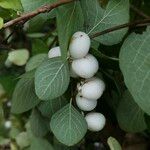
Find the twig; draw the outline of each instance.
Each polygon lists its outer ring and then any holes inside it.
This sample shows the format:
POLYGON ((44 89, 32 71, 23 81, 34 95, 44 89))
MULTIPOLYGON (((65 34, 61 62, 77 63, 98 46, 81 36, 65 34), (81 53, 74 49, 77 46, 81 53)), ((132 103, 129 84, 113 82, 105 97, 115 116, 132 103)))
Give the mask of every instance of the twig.
POLYGON ((149 16, 143 12, 133 5, 131 3, 130 8, 140 16, 146 19, 149 19, 150 17, 150 16, 149 16))
POLYGON ((102 35, 109 33, 114 31, 119 30, 123 28, 130 27, 135 26, 133 27, 141 25, 147 26, 145 25, 150 25, 150 17, 149 19, 139 20, 134 22, 122 24, 122 25, 115 26, 111 28, 104 30, 105 31, 95 33, 90 36, 91 39, 99 36, 102 35))
POLYGON ((22 24, 32 18, 42 13, 44 13, 48 12, 57 7, 74 1, 76 0, 59 0, 58 2, 51 4, 47 4, 43 6, 42 6, 35 10, 31 12, 24 14, 23 15, 19 17, 14 19, 7 22, 3 25, 3 28, 7 28, 13 25, 20 24, 22 24))

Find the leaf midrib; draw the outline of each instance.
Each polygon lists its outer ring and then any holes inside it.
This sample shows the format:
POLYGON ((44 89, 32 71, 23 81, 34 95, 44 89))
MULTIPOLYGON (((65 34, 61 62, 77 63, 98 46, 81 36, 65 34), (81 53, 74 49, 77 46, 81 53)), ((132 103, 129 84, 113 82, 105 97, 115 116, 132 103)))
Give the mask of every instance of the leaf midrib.
POLYGON ((51 81, 47 86, 47 88, 46 88, 41 96, 42 98, 43 96, 47 91, 48 89, 55 79, 60 71, 64 65, 64 62, 60 67, 51 81))

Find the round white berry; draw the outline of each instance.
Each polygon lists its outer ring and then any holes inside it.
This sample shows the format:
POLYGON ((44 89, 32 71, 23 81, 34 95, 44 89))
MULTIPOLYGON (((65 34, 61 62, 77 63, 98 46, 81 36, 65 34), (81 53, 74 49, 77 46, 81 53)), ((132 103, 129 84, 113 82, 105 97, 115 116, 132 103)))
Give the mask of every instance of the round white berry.
POLYGON ((61 51, 59 46, 57 47, 55 47, 49 50, 48 54, 48 58, 52 58, 61 56, 61 51))
POLYGON ((89 51, 91 43, 89 36, 85 33, 83 32, 78 31, 80 32, 73 33, 75 34, 72 36, 71 42, 69 46, 69 48, 70 54, 72 58, 81 58, 85 56, 86 56, 89 51))
POLYGON ((8 101, 7 104, 8 107, 12 107, 10 106, 12 105, 10 101, 8 101))
POLYGON ((79 89, 80 89, 79 94, 80 92, 80 95, 88 99, 94 99, 92 100, 99 99, 101 97, 105 89, 105 85, 104 81, 98 78, 94 77, 92 78, 91 78, 85 81, 86 82, 82 85, 81 86, 79 89))
POLYGON ((8 59, 7 57, 8 60, 6 61, 9 61, 4 63, 6 64, 4 65, 9 65, 7 64, 9 63, 7 62, 12 63, 19 66, 22 66, 26 64, 29 57, 29 51, 25 49, 18 49, 20 50, 15 50, 8 53, 8 59))
POLYGON ((103 129, 105 125, 106 121, 106 120, 103 114, 99 113, 91 112, 92 113, 88 113, 85 117, 86 123, 87 121, 88 129, 91 131, 99 131, 103 129))
POLYGON ((93 110, 96 106, 97 104, 97 100, 93 100, 87 99, 83 97, 82 97, 79 95, 77 95, 76 98, 76 103, 79 108, 84 111, 89 111, 93 110))
POLYGON ((5 121, 5 128, 9 129, 9 127, 10 129, 12 125, 11 121, 7 120, 9 121, 5 121))
POLYGON ((93 55, 89 54, 83 58, 79 59, 73 60, 72 64, 72 68, 77 75, 83 78, 89 78, 93 77, 98 70, 99 67, 97 59, 93 56, 93 55))
POLYGON ((70 76, 73 78, 77 78, 78 76, 74 71, 72 68, 72 65, 70 65, 70 76))

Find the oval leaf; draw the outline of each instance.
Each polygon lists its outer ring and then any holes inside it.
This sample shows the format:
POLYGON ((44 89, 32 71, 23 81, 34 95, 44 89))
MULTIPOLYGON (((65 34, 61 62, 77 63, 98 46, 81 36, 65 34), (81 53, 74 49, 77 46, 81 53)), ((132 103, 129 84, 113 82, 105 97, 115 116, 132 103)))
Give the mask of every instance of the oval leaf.
MULTIPOLYGON (((86 32, 91 35, 95 33, 99 32, 121 24, 126 23, 129 21, 129 0, 109 0, 108 4, 107 4, 106 8, 102 8, 102 6, 100 6, 100 2, 97 0, 82 0, 81 3, 83 10, 85 21, 86 32)), ((127 32, 127 28, 126 28, 116 31, 100 36, 94 39, 101 43, 107 45, 111 45, 119 43, 127 32)))
POLYGON ((32 112, 30 119, 30 124, 31 130, 34 135, 38 137, 41 137, 47 134, 50 129, 49 127, 49 123, 47 119, 43 117, 37 109, 34 109, 32 112))
POLYGON ((53 99, 58 97, 62 95, 66 90, 68 88, 70 76, 69 75, 69 71, 67 62, 64 62, 60 59, 62 58, 51 58, 53 59, 48 59, 48 60, 43 62, 36 71, 35 76, 35 87, 36 93, 40 99, 45 100, 53 99))
POLYGON ((67 55, 68 45, 71 37, 74 32, 81 30, 82 27, 83 29, 83 25, 84 21, 82 12, 80 4, 80 2, 76 1, 70 4, 64 5, 58 8, 57 11, 57 21, 58 35, 59 39, 60 47, 62 51, 61 53, 63 58, 66 59, 67 55))
POLYGON ((59 110, 67 104, 67 102, 65 98, 64 97, 60 97, 55 99, 54 99, 43 102, 40 103, 38 107, 38 108, 41 112, 43 116, 45 116, 49 118, 51 118, 53 114, 59 110))
POLYGON ((0 0, 0 6, 6 9, 12 9, 16 11, 18 10, 22 10, 22 6, 20 0, 0 0))
POLYGON ((12 113, 17 113, 15 114, 22 113, 29 110, 37 105, 40 101, 38 97, 36 96, 34 88, 34 71, 31 72, 29 72, 22 76, 22 77, 17 84, 15 88, 15 90, 13 94, 12 101, 12 110, 11 108, 12 113))
POLYGON ((33 138, 32 141, 31 145, 30 150, 54 150, 52 146, 47 140, 40 138, 33 138))
POLYGON ((109 137, 107 141, 108 144, 110 148, 110 150, 122 150, 120 143, 114 138, 113 137, 109 137))
POLYGON ((50 125, 52 131, 58 140, 62 143, 68 146, 71 146, 78 143, 83 138, 86 133, 87 129, 87 124, 83 116, 70 104, 68 104, 60 110, 54 114, 51 120, 50 125))
POLYGON ((144 113, 141 109, 134 101, 130 93, 128 92, 130 91, 126 91, 123 96, 118 108, 117 112, 117 116, 118 122, 121 128, 126 131, 129 132, 138 132, 142 131, 146 129, 146 124, 144 118, 144 113))
POLYGON ((134 99, 137 103, 144 111, 150 115, 150 28, 148 28, 147 31, 142 34, 136 34, 134 33, 129 36, 124 43, 121 49, 120 56, 120 67, 122 71, 124 77, 125 83, 128 88, 134 99))
POLYGON ((37 55, 36 55, 30 58, 30 59, 26 65, 25 69, 26 71, 30 71, 37 68, 47 57, 47 54, 39 54, 37 55))

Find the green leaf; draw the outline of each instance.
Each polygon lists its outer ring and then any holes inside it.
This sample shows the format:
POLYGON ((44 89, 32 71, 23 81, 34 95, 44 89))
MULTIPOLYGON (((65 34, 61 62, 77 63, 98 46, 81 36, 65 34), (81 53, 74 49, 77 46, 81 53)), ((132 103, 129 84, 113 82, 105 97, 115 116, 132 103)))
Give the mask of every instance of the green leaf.
POLYGON ((30 139, 27 133, 28 132, 22 132, 18 134, 15 139, 18 146, 22 149, 29 146, 30 144, 30 139))
POLYGON ((3 26, 3 20, 0 16, 0 30, 3 26))
POLYGON ((18 10, 22 10, 22 6, 20 0, 0 0, 0 6, 6 9, 12 9, 16 11, 18 10))
POLYGON ((119 122, 120 127, 124 130, 128 132, 140 132, 146 129, 146 124, 144 118, 144 113, 138 105, 134 102, 133 98, 129 92, 130 91, 125 91, 125 92, 120 103, 118 107, 117 114, 118 124, 119 122))
POLYGON ((37 55, 36 55, 30 58, 30 59, 27 63, 25 68, 26 72, 30 71, 37 68, 47 57, 47 54, 39 54, 37 55))
POLYGON ((41 112, 43 116, 45 116, 49 118, 51 118, 53 114, 59 110, 67 104, 67 102, 65 98, 61 96, 62 97, 55 98, 57 99, 53 99, 43 102, 41 102, 38 107, 38 108, 41 112))
MULTIPOLYGON (((99 1, 97 0, 82 0, 81 3, 82 9, 83 7, 83 12, 85 20, 85 22, 86 32, 91 35, 95 33, 100 32, 104 30, 121 24, 126 23, 129 21, 129 0, 110 0, 107 5, 105 9, 101 7, 99 1)), ((123 29, 106 34, 95 38, 96 41, 98 41, 103 44, 107 45, 111 45, 119 43, 127 32, 127 28, 123 29)))
POLYGON ((73 33, 82 29, 83 27, 83 18, 82 11, 80 5, 81 4, 77 1, 75 2, 71 2, 73 3, 62 6, 57 9, 57 25, 59 41, 60 46, 62 55, 62 56, 65 60, 67 56, 68 45, 71 37, 73 33))
POLYGON ((120 56, 120 67, 124 77, 125 83, 133 97, 136 102, 146 113, 150 114, 150 28, 147 28, 147 31, 142 34, 136 34, 134 33, 129 36, 124 43, 121 49, 120 56))
POLYGON ((37 54, 46 52, 47 53, 49 49, 47 45, 46 46, 46 42, 45 44, 42 40, 38 39, 35 39, 32 43, 32 51, 34 55, 37 54))
POLYGON ((47 140, 40 138, 33 138, 31 145, 30 150, 54 150, 52 146, 47 140))
POLYGON ((35 89, 36 93, 40 99, 45 100, 55 99, 56 98, 62 95, 67 90, 69 83, 70 75, 69 77, 69 72, 68 63, 61 60, 62 59, 58 57, 56 58, 48 59, 48 60, 43 62, 37 69, 35 75, 35 89))
POLYGON ((54 140, 54 149, 57 150, 78 150, 78 146, 74 146, 70 147, 71 146, 66 146, 58 141, 55 137, 54 140))
POLYGON ((87 128, 87 124, 83 116, 70 104, 68 104, 60 110, 54 114, 51 120, 50 125, 52 131, 58 140, 62 143, 68 146, 71 146, 76 144, 81 141, 81 140, 84 136, 86 134, 87 128))
POLYGON ((13 94, 12 101, 12 107, 11 111, 16 114, 25 112, 36 106, 40 101, 38 97, 36 96, 34 88, 34 71, 33 71, 26 73, 19 81, 17 84, 13 94))
POLYGON ((11 74, 6 73, 1 75, 0 76, 0 83, 2 84, 8 95, 9 96, 11 96, 15 87, 16 84, 18 80, 17 81, 17 76, 13 74, 9 73, 11 74))
MULTIPOLYGON (((43 28, 43 24, 49 19, 54 17, 55 15, 55 10, 50 11, 49 13, 41 14, 35 17, 29 21, 29 27, 28 31, 31 32, 29 31, 33 32, 38 31, 42 28, 43 28)), ((42 6, 46 4, 50 4, 56 1, 57 0, 35 0, 37 1, 33 0, 21 0, 23 8, 25 13, 33 11, 37 9, 37 8, 42 6)))
POLYGON ((7 20, 11 18, 11 10, 2 8, 1 6, 0 8, 0 18, 6 19, 7 20))
POLYGON ((109 137, 107 141, 108 144, 110 148, 110 150, 122 150, 121 146, 118 141, 114 138, 113 137, 109 137))
POLYGON ((49 127, 49 123, 47 119, 43 117, 37 109, 34 109, 32 112, 30 119, 30 124, 31 130, 34 135, 38 137, 42 137, 46 135, 50 129, 49 127))

